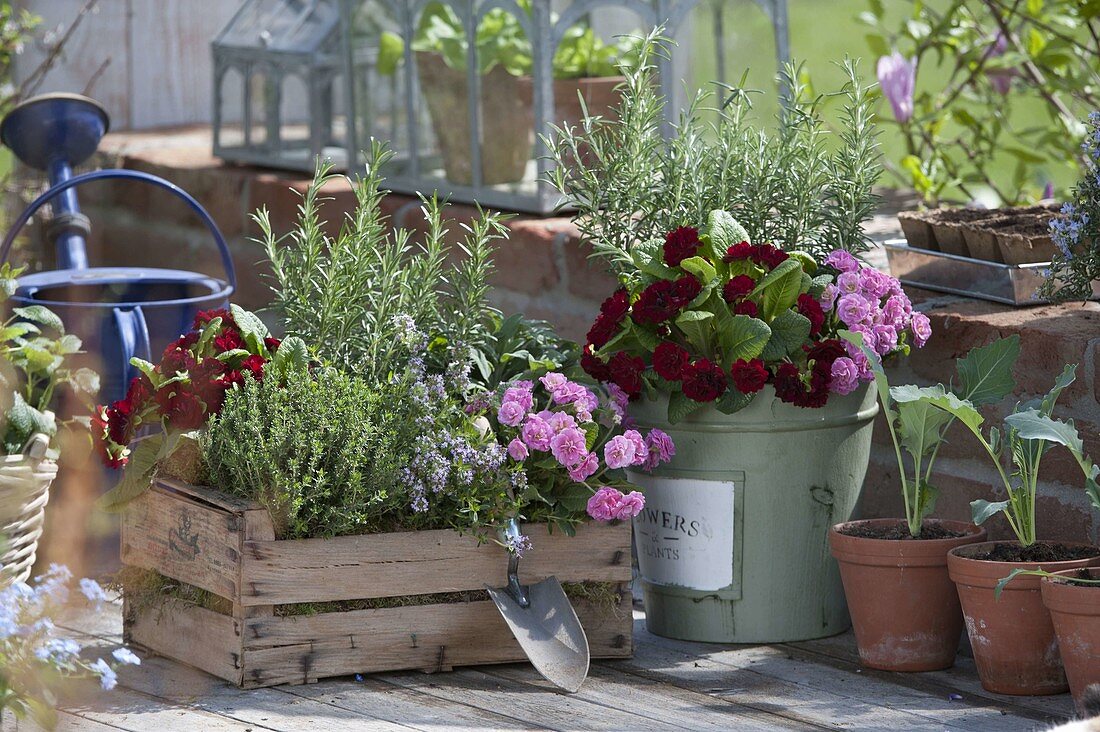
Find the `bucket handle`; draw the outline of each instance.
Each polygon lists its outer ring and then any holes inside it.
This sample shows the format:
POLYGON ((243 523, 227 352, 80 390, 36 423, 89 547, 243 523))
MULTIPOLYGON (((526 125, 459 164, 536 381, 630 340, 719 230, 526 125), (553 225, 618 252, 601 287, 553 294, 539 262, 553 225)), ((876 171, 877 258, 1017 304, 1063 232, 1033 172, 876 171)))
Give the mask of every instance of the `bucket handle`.
POLYGON ((141 306, 136 306, 131 308, 125 308, 117 307, 113 308, 113 317, 118 330, 125 372, 127 376, 122 385, 124 392, 119 398, 123 398, 130 380, 137 370, 131 363, 131 359, 136 356, 146 361, 151 361, 151 349, 148 329, 141 306))
POLYGON ((211 233, 218 247, 223 266, 230 288, 229 294, 236 289, 236 279, 235 270, 229 249, 220 231, 210 215, 196 199, 179 187, 163 178, 139 171, 119 169, 106 169, 85 173, 68 179, 53 186, 35 199, 20 215, 15 221, 0 247, 0 262, 6 262, 11 248, 17 235, 30 219, 41 207, 64 191, 84 183, 104 179, 127 179, 150 184, 167 190, 183 200, 193 212, 197 214, 211 233))

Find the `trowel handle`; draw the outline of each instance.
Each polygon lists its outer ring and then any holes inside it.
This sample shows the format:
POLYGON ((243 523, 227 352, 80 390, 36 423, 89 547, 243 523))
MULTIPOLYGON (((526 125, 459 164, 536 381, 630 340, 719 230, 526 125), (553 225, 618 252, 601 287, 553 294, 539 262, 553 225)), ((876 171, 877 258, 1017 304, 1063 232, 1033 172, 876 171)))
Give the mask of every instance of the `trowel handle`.
MULTIPOLYGON (((510 550, 509 554, 508 575, 508 590, 520 607, 527 608, 530 602, 525 589, 520 583, 518 577, 519 556, 516 551, 510 550)), ((506 542, 509 546, 515 546, 517 541, 522 535, 518 522, 513 518, 507 522, 504 531, 506 542)))
POLYGON ((53 186, 35 199, 16 219, 0 247, 0 262, 7 261, 11 247, 20 230, 41 207, 62 192, 85 183, 105 179, 126 179, 147 183, 168 190, 186 203, 192 211, 198 215, 212 235, 218 247, 224 270, 230 289, 227 296, 236 288, 236 276, 231 254, 224 238, 210 215, 196 199, 179 187, 163 178, 139 171, 116 169, 94 171, 75 176, 53 186))

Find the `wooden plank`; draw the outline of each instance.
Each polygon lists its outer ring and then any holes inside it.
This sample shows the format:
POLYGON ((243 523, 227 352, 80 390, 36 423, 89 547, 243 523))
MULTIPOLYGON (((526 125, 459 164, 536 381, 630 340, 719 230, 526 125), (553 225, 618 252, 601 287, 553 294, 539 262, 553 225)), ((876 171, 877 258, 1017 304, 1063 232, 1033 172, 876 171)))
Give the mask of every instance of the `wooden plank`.
MULTIPOLYGON (((804 724, 725 700, 649 679, 645 679, 619 672, 613 662, 602 665, 594 665, 576 697, 593 703, 642 715, 647 718, 678 725, 689 721, 692 729, 748 732, 789 729, 805 729, 804 724)), ((543 687, 548 684, 529 666, 501 666, 482 670, 488 675, 543 687)))
MULTIPOLYGON (((408 669, 435 671, 461 666, 525 661, 526 657, 494 605, 487 601, 444 604, 304 616, 246 620, 246 646, 243 656, 243 683, 250 688, 284 683, 312 683, 324 677, 408 669)), ((630 656, 629 594, 615 613, 580 600, 575 607, 589 639, 591 654, 596 658, 630 656)))
POLYGON ((228 494, 206 486, 196 486, 176 479, 160 477, 155 480, 155 486, 165 489, 169 492, 191 497, 199 501, 232 513, 240 514, 250 510, 256 510, 266 512, 262 505, 256 502, 228 494))
POLYGON ((986 690, 981 686, 973 659, 962 656, 957 656, 955 666, 946 670, 916 674, 898 674, 862 668, 859 663, 854 637, 851 633, 813 641, 782 644, 793 653, 820 659, 822 663, 848 669, 860 668, 863 675, 885 679, 897 684, 926 691, 938 696, 962 695, 968 704, 992 706, 1004 713, 1052 723, 1064 721, 1074 715, 1073 700, 1068 694, 1045 696, 1013 696, 997 694, 986 690))
POLYGON ((369 676, 350 684, 347 680, 335 680, 307 686, 279 687, 281 691, 371 716, 392 721, 423 732, 449 732, 459 727, 463 732, 501 732, 517 730, 541 730, 545 727, 513 718, 508 712, 507 697, 501 697, 501 709, 491 711, 443 700, 418 692, 389 684, 377 677, 369 676))
MULTIPOLYGON (((507 553, 499 545, 488 543, 479 545, 476 537, 451 531, 421 531, 285 541, 265 542, 245 541, 242 553, 242 603, 246 605, 299 603, 466 591, 506 585, 507 553)), ((632 578, 629 522, 613 526, 592 523, 579 526, 574 538, 559 532, 550 535, 542 525, 523 527, 536 547, 520 562, 521 581, 530 583, 556 575, 560 581, 626 582, 632 578)))
POLYGON ((514 718, 555 730, 585 730, 589 732, 633 730, 649 730, 654 732, 695 729, 689 717, 676 724, 647 718, 643 712, 639 714, 606 706, 554 690, 493 676, 478 670, 464 668, 442 678, 417 674, 388 674, 379 677, 382 681, 448 701, 477 707, 489 711, 506 711, 514 718))
POLYGON ((121 560, 123 564, 155 570, 164 575, 210 591, 227 598, 234 598, 238 593, 240 548, 240 516, 223 508, 193 500, 160 486, 154 485, 140 497, 134 500, 123 515, 121 560))
MULTIPOLYGON (((340 709, 291 695, 277 689, 262 689, 245 691, 194 669, 163 658, 145 658, 141 667, 128 669, 120 677, 120 684, 153 697, 241 722, 256 729, 269 729, 284 732, 345 732, 352 730, 367 732, 396 732, 407 728, 388 722, 373 719, 350 710, 340 709)), ((194 726, 194 730, 202 730, 202 726, 194 726)))
POLYGON ((785 709, 819 725, 852 725, 857 729, 894 727, 906 729, 1024 730, 1034 728, 1034 720, 1010 720, 996 708, 969 706, 946 696, 936 696, 899 686, 857 673, 848 673, 795 658, 781 649, 764 646, 714 646, 658 638, 643 632, 641 637, 636 637, 636 658, 623 664, 629 671, 660 679, 668 678, 706 689, 710 693, 764 709, 785 709))
POLYGON ((196 667, 213 675, 236 684, 241 684, 241 620, 167 598, 157 607, 131 613, 129 607, 124 608, 126 639, 156 653, 196 667))
MULTIPOLYGON (((198 729, 207 732, 245 732, 253 728, 250 724, 221 715, 174 704, 122 687, 117 687, 109 693, 99 693, 93 700, 65 709, 71 714, 91 723, 98 723, 133 732, 193 732, 198 729)), ((74 723, 74 728, 82 729, 74 723)))

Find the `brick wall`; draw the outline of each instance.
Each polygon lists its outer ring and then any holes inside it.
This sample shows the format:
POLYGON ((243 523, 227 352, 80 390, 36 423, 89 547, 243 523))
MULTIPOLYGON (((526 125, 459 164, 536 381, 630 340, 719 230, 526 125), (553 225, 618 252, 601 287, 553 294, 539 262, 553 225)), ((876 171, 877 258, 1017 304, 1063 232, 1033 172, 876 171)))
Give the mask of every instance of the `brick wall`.
MULTIPOLYGON (((1045 393, 1064 363, 1080 363, 1077 381, 1063 396, 1058 416, 1074 418, 1093 456, 1100 460, 1100 365, 1100 304, 1017 309, 955 297, 910 293, 932 320, 935 335, 927 347, 890 370, 893 384, 948 381, 956 359, 972 347, 1017 332, 1022 338, 1022 354, 1017 370, 1019 394, 988 410, 989 417, 1009 411, 1016 401, 1045 393)), ((142 170, 167 178, 196 196, 217 220, 232 249, 240 284, 235 300, 247 308, 259 308, 268 302, 260 246, 249 239, 257 233, 248 215, 262 204, 269 209, 277 232, 290 228, 304 182, 300 176, 225 166, 211 157, 207 130, 111 135, 102 146, 101 164, 142 170)), ((598 263, 590 262, 573 226, 565 219, 520 216, 509 221, 510 237, 497 254, 494 300, 506 313, 519 311, 551 321, 568 337, 581 339, 601 299, 614 287, 598 263)), ((187 209, 164 193, 131 184, 102 183, 81 193, 81 199, 93 222, 92 261, 101 264, 162 266, 216 272, 219 265, 210 240, 187 209)), ((1089 510, 1077 468, 1068 456, 1057 450, 1044 459, 1039 518, 1040 536, 1096 542, 1099 538, 1100 514, 1089 510)), ((941 491, 936 515, 954 518, 969 517, 968 501, 989 495, 999 480, 984 453, 963 427, 954 427, 942 452, 935 480, 941 491)), ((864 516, 903 516, 892 447, 883 425, 879 424, 863 505, 864 516)), ((384 204, 393 224, 416 229, 424 224, 417 200, 391 194, 384 204)), ((354 200, 348 185, 332 185, 329 221, 334 227, 354 200)), ((875 219, 873 236, 891 236, 897 223, 888 213, 875 219)), ((453 206, 451 231, 477 213, 471 206, 453 206)), ((999 517, 988 524, 994 537, 1006 536, 1006 526, 999 517)), ((881 265, 881 253, 872 260, 881 265)))

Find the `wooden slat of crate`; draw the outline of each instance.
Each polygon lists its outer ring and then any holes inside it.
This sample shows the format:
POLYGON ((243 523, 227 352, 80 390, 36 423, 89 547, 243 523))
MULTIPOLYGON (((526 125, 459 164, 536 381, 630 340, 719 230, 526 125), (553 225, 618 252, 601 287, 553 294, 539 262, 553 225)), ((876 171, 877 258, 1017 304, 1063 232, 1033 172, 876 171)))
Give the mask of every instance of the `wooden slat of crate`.
MULTIPOLYGON (((449 670, 454 667, 526 661, 526 657, 491 601, 440 604, 294 617, 277 617, 247 622, 243 660, 243 684, 248 687, 309 683, 332 676, 410 669, 449 670)), ((629 593, 625 593, 619 606, 613 609, 581 600, 574 603, 579 618, 585 629, 593 658, 620 658, 632 655, 632 607, 629 593)))
MULTIPOLYGON (((476 537, 443 530, 268 542, 245 541, 242 547, 241 598, 242 605, 271 605, 467 591, 506 585, 507 553, 495 545, 479 545, 476 537)), ((532 539, 534 547, 520 563, 521 579, 527 584, 554 575, 562 582, 623 582, 631 580, 630 545, 630 524, 624 523, 616 526, 585 524, 578 527, 576 537, 570 537, 557 530, 551 535, 542 524, 523 528, 532 539)))
POLYGON ((242 514, 208 501, 195 500, 194 495, 182 495, 163 484, 156 484, 129 505, 124 515, 121 534, 121 560, 123 564, 155 570, 161 574, 231 599, 237 596, 239 587, 242 514))
POLYGON ((165 597, 157 605, 137 611, 128 603, 124 604, 125 639, 171 659, 182 662, 239 685, 242 681, 241 634, 241 620, 165 597))

